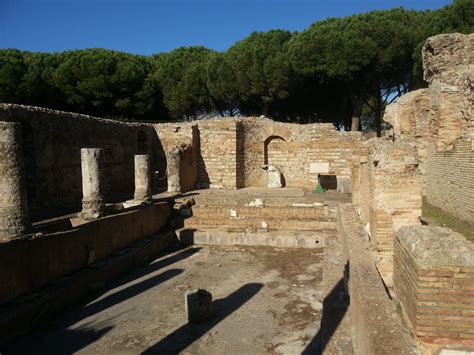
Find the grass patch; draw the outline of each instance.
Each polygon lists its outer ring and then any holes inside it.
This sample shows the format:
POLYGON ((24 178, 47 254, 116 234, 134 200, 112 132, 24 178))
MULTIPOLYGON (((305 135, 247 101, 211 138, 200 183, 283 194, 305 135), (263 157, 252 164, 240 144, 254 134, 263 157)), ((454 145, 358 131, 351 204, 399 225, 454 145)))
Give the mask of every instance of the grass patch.
POLYGON ((422 211, 422 215, 427 221, 431 225, 435 225, 450 228, 466 237, 468 241, 474 242, 474 225, 467 222, 461 220, 451 215, 439 208, 431 205, 428 203, 425 197, 423 197, 422 211))

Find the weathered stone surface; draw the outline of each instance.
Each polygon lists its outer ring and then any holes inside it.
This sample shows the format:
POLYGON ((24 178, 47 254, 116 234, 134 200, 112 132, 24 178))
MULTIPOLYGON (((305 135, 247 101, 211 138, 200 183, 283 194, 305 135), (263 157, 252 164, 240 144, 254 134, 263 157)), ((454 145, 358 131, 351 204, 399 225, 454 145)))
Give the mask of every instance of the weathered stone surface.
POLYGON ((0 241, 7 241, 24 233, 27 229, 29 225, 29 217, 27 204, 25 170, 24 172, 21 132, 21 125, 18 123, 0 122, 0 241))
POLYGON ((369 206, 370 214, 370 233, 375 247, 381 251, 391 251, 393 247, 394 232, 403 225, 418 225, 421 214, 421 189, 417 176, 417 161, 415 153, 415 142, 407 140, 396 142, 391 142, 387 140, 380 140, 370 149, 368 159, 368 174, 370 193, 370 201, 369 206))
POLYGON ((447 228, 432 226, 404 226, 399 229, 397 235, 398 241, 416 260, 418 264, 425 266, 465 266, 474 267, 474 244, 468 241, 461 235, 447 228))
POLYGON ((25 168, 29 211, 32 217, 66 209, 80 208, 82 196, 81 167, 81 158, 80 149, 86 147, 97 147, 103 149, 102 159, 105 191, 107 200, 116 200, 124 195, 133 196, 134 190, 134 166, 133 155, 138 154, 149 154, 152 171, 160 170, 160 176, 164 175, 166 164, 163 150, 152 124, 119 121, 88 116, 76 113, 64 112, 43 108, 10 104, 0 104, 0 121, 19 122, 22 127, 22 144, 25 168))
POLYGON ((461 87, 466 84, 465 80, 472 77, 472 65, 474 62, 474 34, 468 34, 453 33, 449 34, 441 34, 427 39, 422 51, 422 55, 424 70, 424 79, 431 84, 436 81, 449 85, 461 87))
POLYGON ((213 313, 212 294, 206 290, 202 289, 198 289, 186 292, 185 297, 185 306, 189 323, 198 324, 209 322, 213 318, 213 313))
POLYGON ((474 120, 472 120, 472 108, 474 104, 473 86, 474 78, 474 34, 465 35, 456 33, 439 35, 428 39, 423 49, 424 74, 430 88, 414 91, 404 95, 387 107, 384 119, 392 125, 395 140, 416 139, 416 155, 418 162, 418 177, 422 187, 422 193, 430 203, 467 222, 474 223, 474 189, 470 188, 474 182, 474 152, 473 148, 474 134, 474 120))
POLYGON ((81 217, 87 220, 90 219, 94 219, 103 216, 105 213, 105 203, 103 195, 103 186, 101 166, 101 148, 82 148, 81 153, 82 179, 83 195, 81 217))
POLYGON ((268 174, 268 178, 267 185, 268 188, 279 188, 283 187, 282 182, 282 176, 281 172, 278 167, 270 165, 269 165, 267 170, 268 174))
POLYGON ((394 279, 395 289, 402 308, 410 322, 416 335, 426 342, 430 343, 447 344, 452 343, 468 345, 474 345, 473 338, 474 320, 472 316, 472 301, 474 286, 474 245, 452 231, 446 228, 423 226, 402 227, 398 230, 395 243, 394 262, 394 279))
POLYGON ((147 202, 151 201, 151 191, 150 170, 149 155, 135 155, 134 159, 135 175, 135 190, 134 199, 137 201, 147 202))

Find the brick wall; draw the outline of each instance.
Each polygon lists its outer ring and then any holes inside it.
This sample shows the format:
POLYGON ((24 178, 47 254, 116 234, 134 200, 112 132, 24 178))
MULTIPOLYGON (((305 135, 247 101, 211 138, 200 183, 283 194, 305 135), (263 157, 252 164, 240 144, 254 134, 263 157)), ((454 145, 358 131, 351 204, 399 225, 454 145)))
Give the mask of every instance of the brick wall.
POLYGON ((421 214, 421 191, 417 176, 417 163, 415 155, 415 144, 411 142, 392 142, 385 140, 380 140, 369 150, 368 163, 370 186, 370 200, 369 209, 370 233, 374 246, 380 251, 392 251, 394 234, 397 229, 404 225, 410 225, 419 224, 419 218, 421 214))
POLYGON ((247 118, 242 120, 245 133, 244 149, 245 159, 244 173, 245 179, 245 186, 266 186, 267 181, 266 172, 260 167, 264 164, 276 165, 281 171, 287 186, 303 187, 313 189, 317 186, 317 174, 310 172, 310 163, 329 163, 329 174, 340 185, 351 181, 353 161, 358 159, 360 143, 366 139, 360 132, 338 132, 332 124, 312 124, 302 125, 276 122, 263 118, 247 118))
POLYGON ((447 228, 420 226, 403 227, 398 231, 395 242, 394 257, 394 278, 395 290, 403 310, 410 322, 416 335, 429 342, 445 342, 462 343, 474 345, 474 244, 460 238, 447 228))
POLYGON ((332 176, 338 187, 342 184, 350 185, 353 161, 358 160, 360 143, 367 138, 359 132, 338 132, 332 124, 315 124, 303 125, 275 122, 265 118, 222 118, 196 121, 192 123, 172 124, 156 124, 155 128, 166 151, 178 143, 190 140, 190 126, 194 125, 193 143, 196 148, 199 170, 197 182, 198 187, 213 187, 236 188, 255 186, 267 186, 267 173, 261 166, 265 164, 275 165, 281 170, 287 186, 315 188, 317 183, 317 174, 310 172, 310 163, 324 162, 329 164, 329 171, 327 175, 332 176))
POLYGON ((452 150, 438 150, 435 145, 431 146, 426 157, 425 166, 427 173, 425 177, 425 192, 428 202, 433 205, 441 208, 456 217, 474 224, 474 143, 471 139, 465 138, 461 138, 455 142, 452 150))
POLYGON ((219 119, 199 121, 198 125, 200 145, 200 151, 198 161, 199 166, 198 175, 198 185, 201 187, 215 187, 236 188, 238 183, 237 174, 237 125, 236 119, 230 118, 228 119, 219 119))

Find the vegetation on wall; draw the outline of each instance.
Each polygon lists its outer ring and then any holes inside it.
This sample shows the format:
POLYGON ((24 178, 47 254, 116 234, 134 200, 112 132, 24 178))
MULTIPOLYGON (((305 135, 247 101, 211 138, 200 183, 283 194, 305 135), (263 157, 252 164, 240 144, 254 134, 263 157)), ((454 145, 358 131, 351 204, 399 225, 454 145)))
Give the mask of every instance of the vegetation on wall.
POLYGON ((380 134, 384 107, 403 93, 422 86, 421 48, 426 38, 441 33, 455 32, 470 33, 474 31, 474 0, 454 0, 453 4, 434 11, 409 11, 402 8, 365 13, 342 18, 332 18, 314 23, 303 32, 293 33, 283 30, 255 32, 233 45, 226 52, 218 52, 199 46, 178 48, 168 53, 160 53, 149 57, 96 48, 55 53, 35 53, 10 49, 0 50, 0 102, 27 104, 114 118, 163 121, 201 118, 206 116, 265 115, 275 120, 297 122, 333 122, 338 128, 375 130, 380 134))

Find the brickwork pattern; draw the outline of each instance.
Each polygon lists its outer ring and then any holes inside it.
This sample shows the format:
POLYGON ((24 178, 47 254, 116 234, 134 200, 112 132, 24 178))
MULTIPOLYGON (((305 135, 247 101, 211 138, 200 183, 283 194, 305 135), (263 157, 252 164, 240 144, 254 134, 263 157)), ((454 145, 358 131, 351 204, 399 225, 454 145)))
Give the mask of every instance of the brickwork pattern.
POLYGON ((198 160, 199 167, 198 174, 198 185, 202 187, 213 187, 236 188, 237 184, 237 124, 235 119, 217 119, 213 120, 205 120, 199 122, 200 152, 198 160))
POLYGON ((426 177, 426 196, 429 203, 440 208, 461 219, 474 224, 474 149, 473 141, 467 138, 456 141, 452 150, 442 151, 438 151, 434 145, 429 148, 425 165, 426 169, 429 173, 426 177))
POLYGON ((445 229, 433 228, 426 230, 426 226, 402 228, 396 236, 394 254, 394 276, 395 290, 400 301, 403 309, 413 328, 416 335, 427 341, 439 341, 444 338, 454 342, 474 343, 474 247, 468 241, 454 240, 445 229), (470 253, 470 262, 456 254, 470 253), (443 254, 452 253, 452 260, 447 260, 443 254), (426 260, 426 255, 431 256, 431 260, 426 260))
POLYGON ((399 142, 379 141, 370 151, 367 164, 369 169, 370 189, 370 218, 370 229, 372 241, 377 250, 391 252, 393 248, 394 232, 403 225, 415 225, 420 223, 419 218, 421 214, 421 189, 417 177, 417 168, 414 143, 406 142, 399 142))

